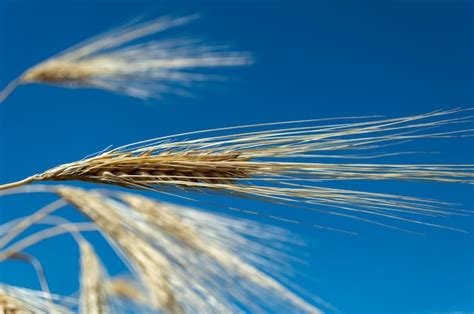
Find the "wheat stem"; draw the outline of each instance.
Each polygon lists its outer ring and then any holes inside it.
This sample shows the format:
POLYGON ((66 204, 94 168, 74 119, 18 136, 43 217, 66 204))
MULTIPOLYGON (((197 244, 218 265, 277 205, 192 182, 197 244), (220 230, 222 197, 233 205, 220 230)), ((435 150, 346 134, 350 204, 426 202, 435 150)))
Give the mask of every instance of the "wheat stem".
POLYGON ((97 226, 93 223, 71 223, 67 224, 61 225, 40 231, 29 236, 17 242, 10 247, 5 250, 0 252, 0 261, 10 257, 18 252, 22 251, 27 248, 33 245, 46 239, 54 237, 63 234, 78 232, 97 231, 97 226))
POLYGON ((1 92, 0 90, 0 103, 2 103, 20 84, 21 86, 21 80, 17 78, 9 83, 1 92))
POLYGON ((30 264, 34 269, 36 273, 38 280, 40 284, 41 290, 45 292, 46 294, 50 296, 49 299, 52 299, 50 295, 51 295, 51 291, 50 291, 46 275, 45 274, 44 269, 41 263, 35 256, 28 254, 24 252, 20 252, 10 255, 9 259, 22 261, 30 264))
POLYGON ((21 180, 14 182, 1 185, 0 186, 0 191, 5 190, 11 189, 13 188, 20 187, 38 180, 37 176, 35 175, 33 176, 31 176, 22 180, 21 180))

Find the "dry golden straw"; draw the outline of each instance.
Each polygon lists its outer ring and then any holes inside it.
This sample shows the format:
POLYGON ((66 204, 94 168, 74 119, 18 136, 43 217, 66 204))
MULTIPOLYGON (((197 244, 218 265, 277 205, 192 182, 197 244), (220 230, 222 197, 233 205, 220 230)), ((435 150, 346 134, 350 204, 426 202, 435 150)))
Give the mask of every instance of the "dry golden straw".
MULTIPOLYGON (((270 312, 277 309, 288 312, 320 313, 320 311, 281 283, 280 278, 291 279, 284 273, 288 268, 286 252, 296 242, 288 240, 290 235, 280 229, 252 222, 224 217, 184 207, 154 201, 145 197, 125 193, 91 191, 63 186, 44 187, 43 192, 53 192, 58 194, 92 220, 138 278, 144 290, 137 294, 130 293, 130 285, 115 285, 109 282, 104 286, 109 295, 126 298, 138 303, 145 303, 147 307, 160 310, 167 313, 239 313, 251 310, 258 312, 270 312)), ((38 232, 11 245, 0 253, 0 260, 43 240, 59 234, 54 227, 38 232)), ((25 218, 31 223, 44 223, 44 210, 25 218)), ((87 231, 82 224, 74 223, 75 231, 87 231)), ((72 232, 72 226, 62 224, 63 232, 72 232)), ((93 282, 97 283, 97 270, 95 274, 93 282)), ((91 293, 98 294, 96 288, 91 293)), ((14 227, 11 231, 17 233, 14 227)))
POLYGON ((434 139, 472 136, 472 129, 458 126, 471 122, 466 110, 454 109, 393 119, 355 118, 339 118, 344 121, 333 124, 331 119, 304 121, 238 127, 187 133, 140 142, 104 152, 82 160, 62 165, 17 182, 0 186, 0 190, 14 187, 37 181, 62 181, 75 180, 113 185, 136 189, 149 189, 166 192, 177 192, 181 190, 200 192, 217 192, 246 197, 256 198, 292 206, 308 207, 312 210, 382 224, 359 215, 422 223, 412 218, 413 214, 427 217, 463 214, 459 211, 446 211, 447 204, 408 196, 331 188, 323 186, 326 181, 372 180, 406 180, 472 184, 474 180, 474 164, 396 164, 381 162, 363 163, 359 160, 380 158, 385 159, 404 152, 369 154, 364 152, 411 140, 434 139), (182 139, 201 133, 220 132, 217 136, 200 138, 182 139), (250 127, 258 129, 245 132, 225 134, 234 129, 244 129, 250 127), (403 217, 407 213, 411 218, 403 217))
POLYGON ((220 79, 215 75, 210 75, 208 70, 218 67, 231 67, 245 65, 252 62, 250 54, 242 52, 231 52, 226 46, 208 45, 197 39, 179 38, 152 40, 150 36, 187 24, 196 18, 196 16, 189 16, 180 18, 164 17, 139 24, 126 25, 85 41, 30 68, 8 85, 0 94, 0 103, 19 85, 34 83, 49 84, 72 88, 94 88, 107 90, 143 99, 160 97, 164 94, 188 94, 187 89, 190 85, 207 80, 220 79), (204 67, 206 75, 201 72, 204 67))

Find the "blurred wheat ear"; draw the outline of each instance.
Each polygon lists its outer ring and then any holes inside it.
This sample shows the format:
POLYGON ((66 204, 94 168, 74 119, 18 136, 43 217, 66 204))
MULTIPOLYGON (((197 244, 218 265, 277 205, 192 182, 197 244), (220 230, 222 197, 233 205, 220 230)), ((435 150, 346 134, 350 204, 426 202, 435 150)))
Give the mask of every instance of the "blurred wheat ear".
POLYGON ((81 265, 81 286, 80 309, 80 313, 85 314, 93 313, 98 314, 105 314, 112 313, 108 303, 107 280, 102 266, 92 246, 87 241, 81 241, 80 245, 81 265))
POLYGON ((125 259, 136 273, 146 289, 150 305, 167 313, 205 313, 242 312, 241 307, 260 310, 275 308, 286 309, 290 312, 321 313, 318 309, 295 294, 268 274, 277 271, 281 272, 278 259, 283 254, 273 248, 285 236, 271 228, 259 228, 257 223, 240 221, 203 213, 193 210, 154 202, 146 198, 129 194, 118 194, 119 198, 115 200, 101 193, 68 187, 59 187, 56 192, 70 203, 92 219, 111 243, 125 259), (263 239, 268 242, 268 246, 257 244, 263 239), (138 210, 142 205, 146 207, 142 210, 138 210), (265 271, 259 270, 261 266, 265 271))
POLYGON ((81 249, 81 312, 120 312, 126 305, 140 307, 140 313, 160 311, 166 313, 239 313, 252 312, 321 313, 319 309, 304 299, 312 300, 314 304, 324 305, 321 301, 311 297, 292 283, 291 263, 299 261, 294 257, 295 247, 304 244, 283 229, 250 221, 228 217, 186 207, 156 201, 136 194, 99 190, 90 191, 68 186, 43 186, 37 185, 25 190, 9 191, 13 194, 38 192, 55 193, 63 198, 62 202, 52 202, 64 206, 70 204, 93 221, 94 229, 87 223, 74 223, 60 217, 50 215, 52 211, 62 208, 48 205, 29 216, 14 220, 0 227, 0 233, 6 241, 2 247, 12 242, 16 235, 35 224, 53 224, 51 228, 41 230, 17 241, 0 252, 0 260, 11 258, 27 248, 48 238, 71 233, 81 249), (100 231, 132 272, 134 279, 125 281, 110 279, 106 275, 92 246, 80 234, 87 231, 100 231), (119 311, 111 310, 113 305, 118 305, 119 311), (119 299, 128 303, 115 303, 119 299))
POLYGON ((8 285, 0 284, 0 313, 5 314, 71 314, 75 312, 69 308, 59 304, 63 298, 56 295, 52 295, 53 301, 49 299, 50 295, 43 292, 8 285))
POLYGON ((190 38, 174 38, 157 40, 149 39, 151 35, 157 34, 193 21, 197 16, 193 15, 179 18, 163 17, 139 24, 127 25, 90 39, 71 48, 32 67, 10 83, 6 87, 0 94, 0 103, 19 85, 34 83, 57 85, 72 88, 91 88, 102 89, 124 94, 130 96, 144 99, 161 97, 165 94, 187 95, 189 87, 193 84, 210 80, 221 80, 222 78, 211 70, 214 68, 231 67, 246 65, 252 63, 252 59, 249 53, 232 51, 226 45, 209 45, 201 40, 190 38))
POLYGON ((144 304, 149 303, 149 301, 144 293, 140 289, 137 285, 130 280, 128 280, 121 278, 112 278, 107 283, 107 289, 109 292, 109 294, 123 299, 130 300, 136 303, 144 304))

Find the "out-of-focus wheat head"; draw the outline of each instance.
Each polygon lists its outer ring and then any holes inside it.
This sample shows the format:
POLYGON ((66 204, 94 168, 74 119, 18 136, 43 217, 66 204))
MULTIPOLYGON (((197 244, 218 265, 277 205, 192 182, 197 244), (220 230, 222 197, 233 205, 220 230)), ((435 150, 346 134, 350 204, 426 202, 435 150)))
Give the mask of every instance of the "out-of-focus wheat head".
POLYGON ((457 210, 447 211, 448 205, 440 202, 389 193, 377 193, 325 187, 324 182, 360 180, 371 181, 377 180, 424 181, 473 184, 474 180, 474 164, 396 164, 384 162, 392 155, 403 154, 403 152, 370 154, 365 152, 408 141, 472 136, 473 130, 462 126, 471 123, 468 110, 454 109, 392 119, 360 119, 354 122, 354 118, 341 118, 342 122, 334 123, 329 118, 319 124, 312 121, 299 122, 281 127, 281 123, 257 126, 265 129, 226 134, 232 128, 213 130, 203 132, 221 132, 215 137, 182 139, 202 132, 194 132, 136 143, 100 153, 76 162, 65 164, 15 183, 0 186, 0 190, 36 181, 55 181, 76 180, 120 186, 135 189, 150 189, 167 193, 176 193, 180 191, 215 192, 260 199, 292 206, 309 207, 315 211, 374 222, 356 215, 420 223, 413 215, 428 217, 462 214, 457 210), (379 160, 368 163, 359 162, 370 158, 379 160))
POLYGON ((81 270, 80 279, 81 283, 80 302, 79 312, 83 314, 89 314, 94 313, 99 314, 118 313, 127 312, 120 299, 125 300, 134 304, 148 304, 149 302, 142 290, 141 287, 137 286, 133 281, 122 278, 110 278, 91 244, 84 239, 79 242, 81 261, 81 270))
POLYGON ((99 192, 93 192, 71 187, 58 187, 57 193, 93 220, 113 246, 136 273, 149 295, 148 300, 149 306, 170 313, 218 313, 241 312, 245 309, 253 309, 259 311, 269 311, 273 309, 286 310, 293 313, 319 313, 320 311, 287 288, 270 274, 280 272, 279 276, 284 277, 283 254, 275 248, 285 240, 283 231, 271 227, 263 228, 256 223, 237 220, 163 203, 159 203, 141 196, 129 194, 118 194, 113 198, 99 192))
POLYGON ((200 40, 187 38, 176 38, 156 40, 150 39, 150 36, 187 24, 198 17, 194 15, 180 18, 162 17, 145 23, 126 25, 81 43, 28 69, 18 78, 10 83, 0 94, 0 103, 19 85, 34 83, 50 84, 74 88, 95 88, 108 90, 143 99, 158 98, 165 94, 189 94, 187 90, 190 85, 208 80, 219 79, 219 75, 212 75, 212 68, 232 67, 246 65, 252 62, 252 58, 248 53, 231 51, 224 45, 209 45, 200 40))
POLYGON ((59 296, 49 294, 41 291, 37 291, 3 284, 0 284, 0 314, 64 314, 73 313, 73 311, 68 308, 55 302, 62 300, 59 296))
POLYGON ((116 298, 132 302, 136 304, 148 304, 149 300, 141 287, 133 280, 122 278, 110 278, 106 283, 108 295, 116 298))
POLYGON ((151 302, 157 307, 172 313, 181 313, 182 311, 177 302, 174 294, 171 290, 167 272, 172 269, 164 255, 157 251, 134 231, 129 230, 128 226, 130 217, 125 217, 119 214, 115 208, 116 205, 107 200, 101 195, 74 188, 59 188, 58 193, 65 199, 94 221, 111 243, 117 246, 122 253, 130 259, 131 263, 137 270, 140 275, 143 282, 149 289, 151 302))
POLYGON ((93 313, 98 314, 107 314, 112 312, 109 306, 109 295, 107 289, 107 281, 104 270, 96 253, 91 245, 85 241, 81 241, 79 245, 80 246, 81 266, 81 275, 80 279, 81 283, 80 313, 85 314, 93 313))

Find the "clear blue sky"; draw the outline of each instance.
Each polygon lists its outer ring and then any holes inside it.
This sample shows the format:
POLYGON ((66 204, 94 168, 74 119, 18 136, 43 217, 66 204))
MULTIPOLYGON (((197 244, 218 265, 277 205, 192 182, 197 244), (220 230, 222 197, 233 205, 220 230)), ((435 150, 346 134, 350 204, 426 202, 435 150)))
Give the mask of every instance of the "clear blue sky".
MULTIPOLYGON (((167 97, 162 101, 145 102, 97 90, 71 90, 45 86, 27 86, 19 88, 0 108, 0 183, 16 180, 59 164, 79 159, 106 147, 186 131, 233 125, 324 117, 372 115, 401 116, 454 107, 470 107, 473 103, 473 5, 471 1, 418 0, 388 1, 105 1, 0 0, 0 87, 30 66, 84 39, 145 13, 151 17, 167 14, 202 13, 202 18, 185 31, 208 39, 233 43, 235 48, 253 52, 257 58, 254 66, 232 72, 232 77, 226 84, 203 91, 197 90, 194 98, 167 97)), ((297 279, 300 286, 332 304, 343 313, 442 313, 474 311, 474 281, 473 218, 451 221, 471 232, 466 234, 419 228, 426 236, 413 236, 350 221, 340 221, 342 225, 361 234, 353 236, 283 225, 302 235, 310 244, 309 266, 303 267, 311 279, 297 279)), ((28 250, 44 261, 53 291, 67 295, 77 291, 78 252, 70 238, 65 237, 46 242, 28 250)), ((465 208, 474 208, 473 188, 457 185, 413 183, 388 183, 368 184, 360 182, 352 186, 360 190, 366 189, 435 198, 464 204, 465 208)), ((422 141, 403 150, 440 151, 440 155, 425 155, 394 158, 393 162, 417 162, 474 163, 473 140, 456 140, 422 141)), ((47 203, 52 197, 38 195, 10 197, 0 200, 0 224, 31 212, 47 203)), ((10 262, 0 264, 0 281, 38 289, 32 270, 25 265, 10 262)), ((113 275, 124 270, 99 237, 93 237, 101 251, 101 256, 113 275)), ((294 213, 322 225, 328 217, 314 214, 294 213)), ((273 210, 268 204, 247 204, 254 209, 273 210)), ((69 218, 78 218, 77 213, 69 209, 62 214, 69 218)))

